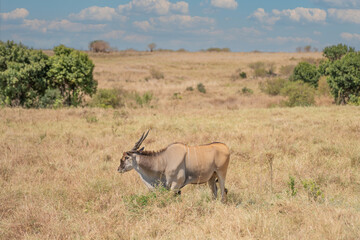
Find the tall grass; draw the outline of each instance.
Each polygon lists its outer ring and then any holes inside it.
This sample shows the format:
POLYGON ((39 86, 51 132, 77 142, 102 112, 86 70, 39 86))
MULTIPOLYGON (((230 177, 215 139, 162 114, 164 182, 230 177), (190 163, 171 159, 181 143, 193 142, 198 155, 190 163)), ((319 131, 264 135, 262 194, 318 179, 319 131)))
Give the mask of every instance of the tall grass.
POLYGON ((180 112, 175 109, 139 109, 125 108, 126 114, 110 109, 51 109, 29 110, 0 108, 0 212, 0 239, 96 239, 109 238, 113 239, 192 238, 207 239, 211 238, 228 239, 250 238, 269 239, 356 239, 360 236, 359 221, 360 194, 357 190, 360 181, 358 145, 360 115, 359 108, 349 106, 325 108, 292 108, 223 110, 215 109, 190 109, 180 112), (130 149, 143 131, 151 126, 152 130, 144 144, 147 150, 157 150, 176 140, 193 145, 217 141, 225 142, 231 148, 231 157, 226 184, 229 191, 227 205, 211 199, 211 192, 207 185, 187 186, 182 189, 182 195, 178 198, 165 191, 150 193, 134 171, 121 175, 116 172, 122 152, 130 149), (295 179, 295 183, 289 189, 289 175, 295 179), (86 116, 94 116, 98 121, 88 122, 86 116))

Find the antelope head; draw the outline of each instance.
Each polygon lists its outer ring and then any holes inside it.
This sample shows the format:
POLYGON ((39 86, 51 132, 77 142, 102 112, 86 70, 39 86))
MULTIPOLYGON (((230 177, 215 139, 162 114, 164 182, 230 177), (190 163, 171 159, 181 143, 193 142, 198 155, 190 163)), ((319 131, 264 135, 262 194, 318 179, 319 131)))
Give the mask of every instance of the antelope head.
POLYGON ((133 162, 136 158, 136 154, 140 154, 144 149, 144 147, 143 147, 140 149, 139 149, 142 143, 146 138, 150 130, 150 128, 146 133, 144 132, 140 138, 135 144, 134 146, 130 151, 124 152, 122 157, 120 160, 120 164, 118 168, 118 172, 121 173, 123 173, 129 171, 133 169, 133 162))

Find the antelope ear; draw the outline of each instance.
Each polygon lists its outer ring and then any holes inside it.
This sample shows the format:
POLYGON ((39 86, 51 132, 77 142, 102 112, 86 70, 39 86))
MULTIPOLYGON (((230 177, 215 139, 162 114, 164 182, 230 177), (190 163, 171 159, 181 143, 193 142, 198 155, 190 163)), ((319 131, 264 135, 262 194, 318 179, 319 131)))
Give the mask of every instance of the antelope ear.
POLYGON ((137 151, 141 153, 144 149, 146 147, 143 147, 137 151))

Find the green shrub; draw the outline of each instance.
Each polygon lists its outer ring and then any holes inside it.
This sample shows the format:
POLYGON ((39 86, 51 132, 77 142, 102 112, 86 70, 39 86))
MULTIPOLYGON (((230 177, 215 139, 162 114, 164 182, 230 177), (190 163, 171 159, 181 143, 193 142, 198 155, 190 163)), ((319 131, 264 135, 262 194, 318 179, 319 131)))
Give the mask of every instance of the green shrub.
POLYGON ((243 72, 240 68, 236 70, 235 74, 232 74, 231 76, 231 80, 235 81, 236 80, 240 78, 240 79, 244 79, 248 77, 247 76, 246 72, 243 72))
POLYGON ((177 92, 173 94, 172 99, 177 100, 181 100, 183 98, 181 94, 182 93, 177 92))
POLYGON ((245 87, 243 87, 241 91, 242 94, 247 95, 252 95, 253 94, 253 90, 249 88, 245 87))
POLYGON ((287 191, 289 195, 293 197, 296 196, 297 192, 297 190, 295 186, 296 185, 295 180, 295 178, 291 176, 289 176, 289 182, 287 183, 289 188, 289 190, 287 191))
POLYGON ((142 95, 139 95, 137 92, 135 95, 135 99, 137 104, 141 106, 141 107, 149 105, 153 98, 153 94, 150 92, 146 92, 142 95))
POLYGON ((54 90, 58 89, 66 105, 78 106, 81 102, 84 94, 92 95, 96 91, 97 83, 92 76, 94 65, 86 54, 61 45, 54 48, 55 55, 50 58, 41 51, 29 49, 21 44, 16 44, 11 41, 4 43, 0 41, 0 103, 10 106, 39 107, 49 107, 52 98, 56 97, 58 106, 62 105, 54 90), (46 90, 48 91, 45 97, 46 90))
POLYGON ((320 76, 320 74, 317 69, 315 65, 312 65, 306 62, 300 62, 294 69, 293 75, 290 78, 291 81, 301 81, 305 83, 307 83, 314 87, 317 87, 320 76))
POLYGON ((230 48, 217 48, 211 47, 213 48, 209 48, 205 51, 210 52, 231 52, 230 48))
POLYGON ((325 57, 331 61, 333 61, 341 59, 341 57, 351 52, 355 52, 355 49, 352 47, 348 47, 347 45, 343 44, 337 44, 339 45, 335 45, 329 46, 324 48, 323 53, 324 57, 325 57))
POLYGON ((47 89, 45 92, 44 96, 41 97, 39 103, 39 107, 44 108, 59 108, 63 106, 63 99, 62 97, 59 89, 47 89))
POLYGON ((89 103, 90 108, 91 107, 110 108, 119 108, 124 106, 124 104, 123 97, 124 93, 122 90, 118 89, 99 89, 95 95, 93 97, 89 103))
POLYGON ((198 91, 205 94, 206 92, 205 86, 201 83, 200 82, 197 86, 198 91))
POLYGON ((49 69, 48 56, 41 51, 29 49, 21 44, 17 44, 12 41, 8 41, 5 43, 0 41, 0 102, 8 106, 23 106, 28 108, 33 107, 38 107, 40 97, 44 95, 47 88, 47 73, 49 69))
POLYGON ((65 100, 65 105, 78 106, 82 102, 84 94, 92 96, 96 92, 97 82, 93 78, 93 73, 94 65, 86 53, 84 53, 61 45, 53 48, 55 55, 50 58, 50 69, 47 76, 50 78, 49 87, 55 89, 59 89, 65 100))
POLYGON ((287 96, 288 100, 284 102, 285 105, 289 107, 302 106, 310 106, 315 104, 315 89, 303 82, 299 81, 295 82, 291 82, 287 83, 285 87, 282 89, 281 94, 285 96, 287 96))
POLYGON ((346 104, 351 98, 353 99, 360 96, 360 51, 355 53, 349 53, 340 59, 335 61, 326 69, 326 73, 328 76, 327 81, 329 85, 333 96, 337 104, 346 104))
POLYGON ((310 179, 306 180, 305 180, 301 183, 303 183, 303 186, 306 191, 308 195, 309 200, 313 200, 315 201, 319 200, 323 198, 323 193, 320 188, 320 187, 317 183, 310 179))
POLYGON ((240 78, 244 79, 247 78, 247 74, 244 72, 242 72, 239 74, 240 78))
POLYGON ((174 196, 173 192, 169 191, 165 188, 161 186, 157 186, 154 190, 144 195, 136 195, 136 194, 124 197, 124 202, 127 207, 128 211, 133 213, 136 214, 143 214, 143 212, 147 210, 148 207, 154 206, 161 207, 165 207, 176 199, 174 196))
POLYGON ((358 106, 360 106, 360 96, 350 95, 348 103, 351 105, 358 106))
POLYGON ((195 89, 191 86, 190 86, 186 88, 186 91, 193 91, 195 89))
POLYGON ((275 79, 269 79, 264 82, 261 82, 259 85, 261 91, 267 94, 274 96, 279 95, 286 84, 289 81, 281 78, 277 78, 275 79))
POLYGON ((152 78, 158 79, 162 79, 164 78, 164 74, 160 71, 154 68, 151 68, 150 70, 150 74, 152 78))

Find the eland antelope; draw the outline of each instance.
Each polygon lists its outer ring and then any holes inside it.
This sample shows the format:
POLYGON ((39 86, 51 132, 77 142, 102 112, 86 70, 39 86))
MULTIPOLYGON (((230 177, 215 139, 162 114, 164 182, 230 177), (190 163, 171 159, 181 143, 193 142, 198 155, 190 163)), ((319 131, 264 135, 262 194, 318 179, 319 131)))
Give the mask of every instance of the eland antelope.
POLYGON ((225 187, 225 182, 230 156, 229 148, 225 144, 218 142, 214 142, 209 144, 197 146, 191 146, 181 143, 173 143, 161 150, 156 152, 150 151, 144 151, 144 147, 139 149, 149 132, 150 128, 146 133, 144 132, 133 148, 129 151, 123 153, 118 170, 119 174, 135 169, 147 187, 151 190, 158 185, 159 185, 179 193, 181 188, 188 184, 201 184, 207 182, 213 194, 215 200, 217 197, 217 187, 216 183, 218 180, 221 191, 222 202, 226 202, 227 189, 225 187))

